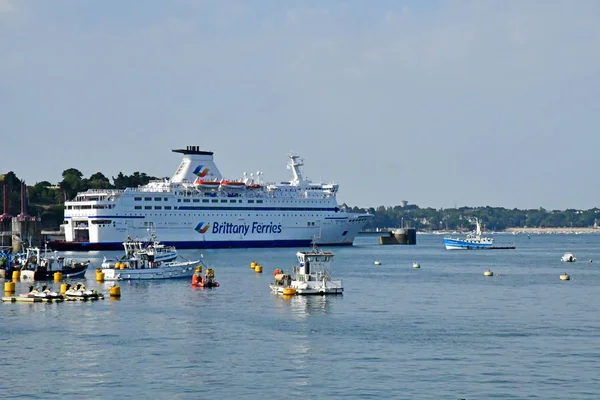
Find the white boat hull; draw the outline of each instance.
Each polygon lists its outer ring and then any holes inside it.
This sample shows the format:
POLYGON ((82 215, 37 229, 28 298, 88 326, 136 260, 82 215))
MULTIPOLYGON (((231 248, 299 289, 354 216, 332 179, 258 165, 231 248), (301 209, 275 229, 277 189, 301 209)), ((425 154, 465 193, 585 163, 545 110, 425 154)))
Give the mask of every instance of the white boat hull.
POLYGON ((153 268, 135 269, 125 269, 103 268, 104 278, 107 281, 138 280, 151 280, 166 279, 187 278, 191 278, 196 268, 200 265, 200 261, 191 261, 187 262, 178 262, 163 264, 161 266, 153 268))
POLYGON ((338 294, 343 294, 343 287, 341 281, 328 281, 324 283, 315 281, 303 282, 305 281, 291 281, 290 286, 285 286, 272 284, 270 286, 273 291, 279 294, 283 294, 284 290, 290 288, 295 289, 295 294, 300 295, 315 295, 338 294))

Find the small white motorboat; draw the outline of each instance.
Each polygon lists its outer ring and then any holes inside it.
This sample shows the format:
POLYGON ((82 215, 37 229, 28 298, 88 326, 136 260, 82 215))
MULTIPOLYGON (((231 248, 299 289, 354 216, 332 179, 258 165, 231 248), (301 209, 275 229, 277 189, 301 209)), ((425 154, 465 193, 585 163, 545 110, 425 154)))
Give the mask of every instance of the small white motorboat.
POLYGON ((381 261, 377 260, 376 260, 373 262, 375 263, 373 264, 378 266, 382 264, 381 261))
POLYGON ((564 262, 574 262, 576 261, 576 257, 571 253, 566 253, 562 256, 561 261, 564 262))
POLYGON ((104 295, 96 290, 91 290, 87 289, 83 283, 79 282, 74 287, 67 283, 67 289, 64 295, 66 300, 93 300, 104 299, 104 295))
POLYGON ((37 298, 57 300, 62 300, 64 297, 59 293, 52 291, 44 284, 41 288, 30 285, 28 293, 24 293, 19 295, 20 297, 29 298, 37 298))
POLYGON ((295 267, 292 274, 286 274, 279 270, 276 271, 274 282, 270 286, 272 291, 280 294, 313 295, 343 294, 343 290, 342 281, 332 279, 329 268, 333 260, 334 254, 330 252, 319 250, 314 240, 312 251, 300 251, 296 253, 300 265, 295 267))

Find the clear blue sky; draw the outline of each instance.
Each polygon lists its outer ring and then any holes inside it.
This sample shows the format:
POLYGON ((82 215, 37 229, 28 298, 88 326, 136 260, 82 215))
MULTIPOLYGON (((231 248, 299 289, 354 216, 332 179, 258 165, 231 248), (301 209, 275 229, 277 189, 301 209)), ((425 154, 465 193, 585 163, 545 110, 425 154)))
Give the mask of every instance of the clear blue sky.
POLYGON ((100 170, 108 176, 139 171, 158 176, 171 176, 180 160, 169 150, 192 144, 213 152, 223 175, 237 178, 243 172, 262 170, 267 181, 287 180, 286 153, 292 149, 306 159, 305 175, 315 180, 336 181, 341 185, 339 201, 358 206, 397 205, 403 199, 423 207, 488 206, 559 209, 599 207, 598 165, 600 142, 600 1, 332 1, 58 0, 50 1, 0 0, 0 172, 14 171, 29 184, 44 180, 59 182, 63 170, 75 166, 87 176, 100 170))

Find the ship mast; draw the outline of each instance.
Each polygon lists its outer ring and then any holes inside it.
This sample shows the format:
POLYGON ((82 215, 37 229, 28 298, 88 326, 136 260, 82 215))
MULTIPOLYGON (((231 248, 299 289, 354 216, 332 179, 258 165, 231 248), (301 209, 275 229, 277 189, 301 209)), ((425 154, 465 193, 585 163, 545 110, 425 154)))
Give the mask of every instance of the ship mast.
POLYGON ((288 168, 292 170, 294 177, 291 183, 294 185, 298 185, 304 181, 304 179, 301 172, 300 167, 304 165, 302 159, 301 161, 300 156, 291 153, 287 155, 290 159, 290 162, 288 164, 288 168))

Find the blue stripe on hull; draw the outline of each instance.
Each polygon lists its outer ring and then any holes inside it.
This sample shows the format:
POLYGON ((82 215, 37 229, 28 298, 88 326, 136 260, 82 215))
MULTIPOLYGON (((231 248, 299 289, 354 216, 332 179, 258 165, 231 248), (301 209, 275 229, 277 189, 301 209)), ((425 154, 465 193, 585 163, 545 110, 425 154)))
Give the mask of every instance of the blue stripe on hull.
POLYGON ((447 248, 449 247, 452 249, 483 249, 488 248, 493 246, 493 243, 485 244, 481 244, 463 241, 450 239, 444 239, 444 244, 447 248))
MULTIPOLYGON (((261 248, 284 247, 310 247, 313 240, 274 240, 272 241, 168 241, 160 242, 166 245, 174 246, 178 249, 203 249, 226 248, 261 248)), ((89 243, 91 242, 67 242, 61 241, 59 242, 50 242, 49 246, 52 250, 63 251, 85 251, 108 250, 123 250, 123 244, 119 242, 89 243)), ((320 246, 352 246, 353 243, 319 243, 320 246)))

